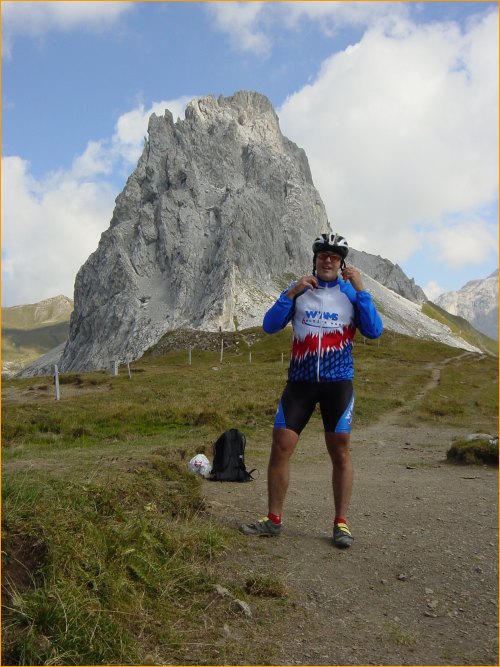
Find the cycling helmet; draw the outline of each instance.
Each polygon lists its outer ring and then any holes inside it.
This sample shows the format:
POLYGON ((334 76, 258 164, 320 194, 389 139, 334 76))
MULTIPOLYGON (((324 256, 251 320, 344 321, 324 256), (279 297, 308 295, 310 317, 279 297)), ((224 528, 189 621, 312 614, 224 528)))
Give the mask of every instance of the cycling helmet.
POLYGON ((313 275, 316 275, 316 256, 321 251, 329 251, 334 252, 342 258, 341 263, 341 270, 345 268, 346 265, 345 260, 349 251, 348 243, 344 237, 335 233, 329 233, 327 234, 323 234, 317 237, 313 243, 312 248, 314 254, 313 259, 313 275))
POLYGON ((317 237, 313 243, 312 248, 314 255, 321 251, 329 251, 334 252, 344 259, 346 258, 349 251, 348 243, 344 237, 335 233, 329 233, 327 234, 323 234, 317 237))

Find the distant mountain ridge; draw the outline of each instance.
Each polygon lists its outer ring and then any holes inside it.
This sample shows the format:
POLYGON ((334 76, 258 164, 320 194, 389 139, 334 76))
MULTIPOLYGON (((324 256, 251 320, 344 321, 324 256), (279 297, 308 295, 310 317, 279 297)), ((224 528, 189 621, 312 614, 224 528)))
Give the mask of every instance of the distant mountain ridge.
POLYGON ((469 281, 459 290, 444 293, 435 299, 435 303, 450 313, 462 317, 472 324, 477 330, 498 341, 498 268, 486 278, 469 281))
POLYGON ((25 329, 32 329, 38 327, 55 324, 62 322, 68 321, 73 310, 74 304, 72 299, 63 295, 59 295, 41 301, 36 303, 6 307, 2 307, 2 328, 25 329))
POLYGON ((73 300, 63 295, 59 295, 37 303, 2 307, 2 373, 8 376, 13 375, 45 353, 67 340, 69 329, 69 322, 73 306, 73 300))

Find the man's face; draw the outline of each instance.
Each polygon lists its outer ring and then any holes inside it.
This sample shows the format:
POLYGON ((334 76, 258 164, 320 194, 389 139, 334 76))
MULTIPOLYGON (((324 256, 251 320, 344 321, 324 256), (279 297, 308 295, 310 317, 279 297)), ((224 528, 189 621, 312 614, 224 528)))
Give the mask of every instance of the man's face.
POLYGON ((342 258, 336 253, 329 251, 320 251, 316 256, 316 273, 319 278, 325 281, 332 281, 336 279, 340 270, 341 262, 342 258))

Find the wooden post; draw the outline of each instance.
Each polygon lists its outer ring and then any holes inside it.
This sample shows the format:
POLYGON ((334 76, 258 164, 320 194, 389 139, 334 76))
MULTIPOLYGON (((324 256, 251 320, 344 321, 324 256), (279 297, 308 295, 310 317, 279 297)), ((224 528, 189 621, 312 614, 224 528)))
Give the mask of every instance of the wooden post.
POLYGON ((188 365, 191 366, 192 360, 192 346, 189 346, 188 349, 188 365))
POLYGON ((129 361, 127 361, 127 370, 129 379, 131 379, 131 373, 129 361))
POLYGON ((55 384, 56 400, 60 400, 60 391, 59 380, 58 367, 56 364, 54 367, 54 380, 55 384))
POLYGON ((249 363, 253 362, 252 361, 252 353, 253 352, 249 351, 249 363))
POLYGON ((221 341, 221 347, 220 358, 220 362, 224 361, 223 360, 223 347, 224 343, 223 342, 223 338, 221 341))
POLYGON ((281 362, 283 366, 284 363, 284 353, 281 353, 281 362))

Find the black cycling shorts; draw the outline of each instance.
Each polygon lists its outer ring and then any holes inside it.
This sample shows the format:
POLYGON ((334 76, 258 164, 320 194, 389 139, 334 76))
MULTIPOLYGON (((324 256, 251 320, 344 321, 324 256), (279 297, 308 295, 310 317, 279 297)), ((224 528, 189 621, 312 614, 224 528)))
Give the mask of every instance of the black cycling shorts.
POLYGON ((287 382, 279 403, 273 428, 283 428, 290 429, 299 434, 307 424, 317 404, 319 403, 325 432, 350 433, 354 406, 354 396, 352 380, 340 380, 340 381, 320 383, 296 382, 287 382))

